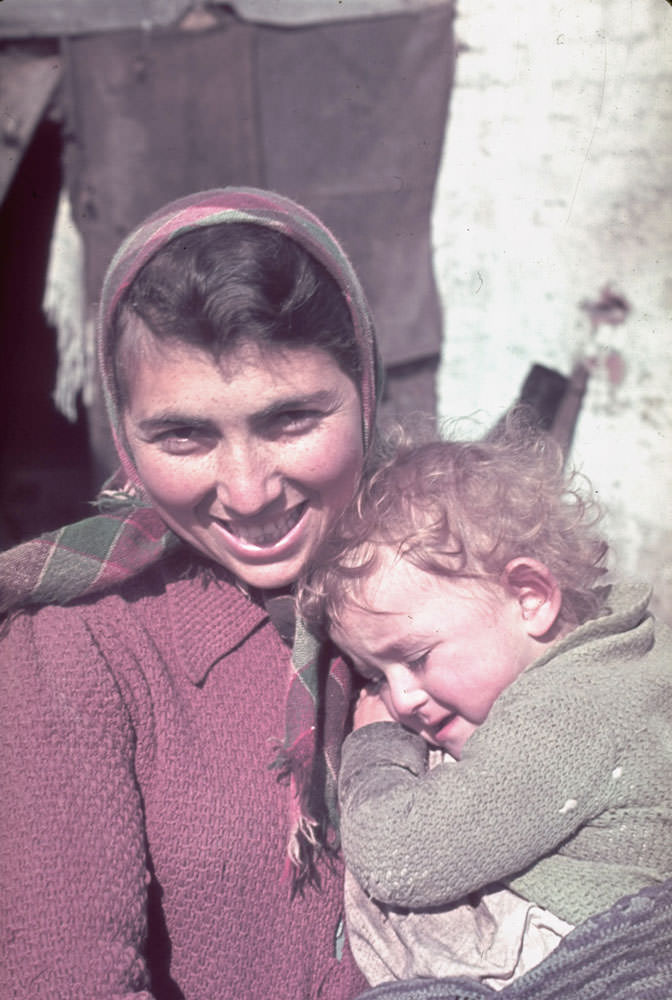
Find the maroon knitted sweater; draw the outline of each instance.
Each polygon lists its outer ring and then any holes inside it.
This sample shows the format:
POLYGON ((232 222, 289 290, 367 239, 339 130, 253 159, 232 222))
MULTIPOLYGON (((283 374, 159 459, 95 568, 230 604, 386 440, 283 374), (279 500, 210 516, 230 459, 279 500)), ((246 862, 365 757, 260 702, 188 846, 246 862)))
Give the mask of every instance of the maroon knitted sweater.
POLYGON ((196 1000, 300 1000, 306 998, 349 1000, 367 988, 346 947, 339 960, 336 945, 342 909, 341 873, 324 871, 321 893, 312 888, 291 901, 286 879, 287 792, 267 766, 274 756, 273 740, 283 735, 289 654, 264 611, 221 578, 205 586, 200 579, 187 579, 175 560, 158 566, 113 594, 69 608, 49 607, 17 617, 0 647, 0 735, 3 763, 0 792, 3 814, 0 898, 4 955, 0 966, 0 997, 83 1000, 131 997, 196 1000))

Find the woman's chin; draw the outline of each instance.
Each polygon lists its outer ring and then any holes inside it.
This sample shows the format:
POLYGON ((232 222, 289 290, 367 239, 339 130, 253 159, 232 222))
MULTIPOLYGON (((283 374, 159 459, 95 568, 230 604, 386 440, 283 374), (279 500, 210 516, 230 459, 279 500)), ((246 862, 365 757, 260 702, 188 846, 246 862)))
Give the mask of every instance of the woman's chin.
POLYGON ((301 572, 290 565, 283 564, 250 567, 246 566, 238 568, 228 567, 240 581, 248 586, 265 590, 284 589, 294 584, 301 572))

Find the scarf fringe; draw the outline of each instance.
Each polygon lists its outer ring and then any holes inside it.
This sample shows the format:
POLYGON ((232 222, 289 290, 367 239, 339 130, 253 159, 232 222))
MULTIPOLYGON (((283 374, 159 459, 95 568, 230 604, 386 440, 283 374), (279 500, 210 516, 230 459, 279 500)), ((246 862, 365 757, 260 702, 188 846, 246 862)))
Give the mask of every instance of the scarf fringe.
POLYGON ((110 513, 118 513, 126 509, 151 506, 137 486, 129 481, 121 483, 116 472, 103 486, 93 504, 101 514, 110 513))
POLYGON ((289 811, 289 831, 287 847, 287 857, 283 877, 290 882, 292 899, 297 893, 302 894, 307 887, 321 888, 319 865, 323 862, 331 864, 338 848, 338 839, 334 830, 330 837, 330 825, 326 803, 322 804, 321 815, 316 817, 310 801, 314 791, 311 784, 313 756, 300 753, 299 744, 306 739, 307 733, 297 739, 292 747, 287 748, 278 741, 276 745, 276 756, 268 768, 278 771, 277 778, 278 782, 289 787, 290 792, 289 811))

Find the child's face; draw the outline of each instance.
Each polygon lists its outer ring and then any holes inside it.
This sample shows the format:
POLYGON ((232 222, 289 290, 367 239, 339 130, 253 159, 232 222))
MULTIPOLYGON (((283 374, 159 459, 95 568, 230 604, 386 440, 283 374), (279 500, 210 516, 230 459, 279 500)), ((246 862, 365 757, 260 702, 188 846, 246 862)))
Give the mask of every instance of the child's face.
POLYGON ((421 571, 403 559, 395 561, 390 554, 364 587, 363 608, 349 607, 344 615, 342 627, 332 628, 332 639, 351 657, 356 668, 373 683, 392 718, 419 733, 428 743, 442 748, 458 759, 472 732, 485 721, 496 698, 539 655, 539 643, 529 633, 527 614, 520 595, 502 588, 490 589, 472 580, 441 577, 421 571))

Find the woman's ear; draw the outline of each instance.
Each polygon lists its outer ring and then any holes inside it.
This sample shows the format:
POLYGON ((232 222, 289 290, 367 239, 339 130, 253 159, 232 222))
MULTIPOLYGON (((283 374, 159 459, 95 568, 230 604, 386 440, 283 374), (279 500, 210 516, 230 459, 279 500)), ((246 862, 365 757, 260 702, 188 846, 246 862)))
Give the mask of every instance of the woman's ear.
POLYGON ((562 593, 554 576, 545 564, 529 557, 519 557, 510 561, 505 568, 501 580, 503 586, 517 598, 524 627, 529 635, 536 638, 541 638, 551 631, 557 620, 562 602, 562 593))

